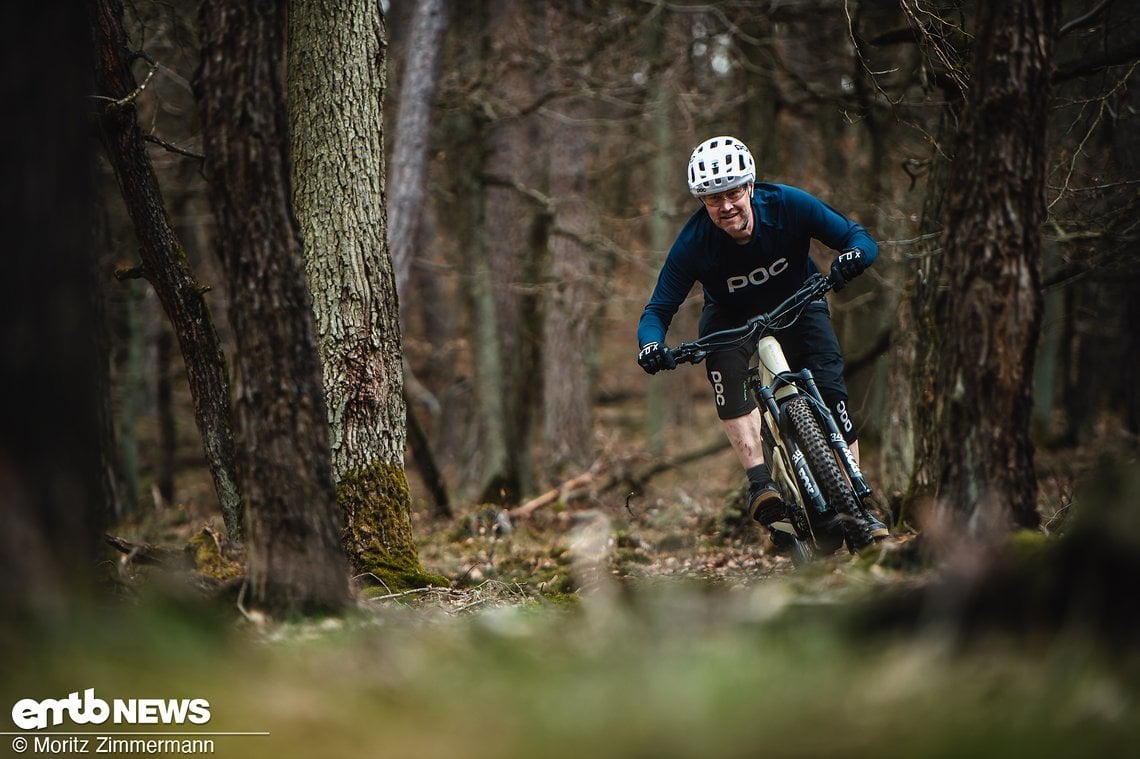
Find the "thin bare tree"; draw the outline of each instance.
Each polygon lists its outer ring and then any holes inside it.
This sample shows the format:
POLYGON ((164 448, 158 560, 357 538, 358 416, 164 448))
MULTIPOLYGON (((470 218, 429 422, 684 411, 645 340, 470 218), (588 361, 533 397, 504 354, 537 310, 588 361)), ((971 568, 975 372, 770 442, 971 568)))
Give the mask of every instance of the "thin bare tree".
POLYGON ((446 0, 424 0, 416 5, 402 70, 401 94, 396 110, 395 131, 388 185, 388 241, 394 269, 397 289, 402 299, 408 291, 408 283, 420 243, 421 217, 420 209, 426 194, 433 105, 447 24, 448 9, 446 0))
POLYGON ((95 35, 96 81, 100 111, 99 123, 106 153, 113 167, 138 240, 141 265, 135 272, 146 279, 153 287, 171 321, 181 349, 194 405, 195 417, 229 537, 236 540, 242 530, 242 500, 234 465, 235 450, 229 379, 224 355, 204 294, 209 289, 200 285, 190 270, 184 249, 174 232, 165 207, 162 194, 144 146, 144 139, 134 104, 143 87, 131 72, 132 53, 123 25, 122 0, 89 0, 92 28, 95 35))
MULTIPOLYGON (((388 239, 400 301, 401 322, 406 325, 410 317, 408 305, 414 297, 411 278, 413 266, 422 244, 422 213, 427 192, 430 142, 432 131, 432 111, 447 25, 447 0, 425 0, 416 6, 409 38, 406 43, 388 182, 388 239)), ((418 381, 405 360, 405 393, 409 450, 430 495, 436 514, 451 517, 448 491, 415 404, 417 400, 430 409, 438 409, 439 403, 418 381)))

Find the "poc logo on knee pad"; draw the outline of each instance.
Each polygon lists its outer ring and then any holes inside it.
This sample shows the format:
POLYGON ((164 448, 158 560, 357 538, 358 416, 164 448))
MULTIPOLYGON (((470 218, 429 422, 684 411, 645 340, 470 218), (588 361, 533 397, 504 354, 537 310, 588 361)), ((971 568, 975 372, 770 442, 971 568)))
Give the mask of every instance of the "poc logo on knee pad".
POLYGON ((715 370, 710 373, 710 378, 713 384, 713 388, 717 406, 725 406, 724 386, 721 372, 715 370))
POLYGON ((850 417, 846 404, 846 402, 841 400, 836 404, 835 409, 838 420, 843 430, 850 433, 853 429, 853 423, 850 417))

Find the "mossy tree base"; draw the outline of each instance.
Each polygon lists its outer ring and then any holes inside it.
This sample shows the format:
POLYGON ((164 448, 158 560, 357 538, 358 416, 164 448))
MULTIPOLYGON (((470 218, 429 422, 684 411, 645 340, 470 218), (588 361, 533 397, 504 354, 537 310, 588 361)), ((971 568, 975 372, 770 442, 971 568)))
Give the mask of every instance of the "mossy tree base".
POLYGON ((194 568, 198 576, 214 584, 221 585, 244 576, 245 566, 241 556, 236 555, 232 547, 222 540, 221 536, 207 525, 190 538, 184 549, 187 555, 192 558, 194 568))
POLYGON ((354 573, 360 579, 384 586, 392 593, 430 586, 450 586, 448 578, 429 574, 423 567, 413 540, 409 513, 410 499, 406 475, 400 466, 376 462, 365 469, 345 472, 337 486, 337 499, 345 516, 344 547, 354 573))

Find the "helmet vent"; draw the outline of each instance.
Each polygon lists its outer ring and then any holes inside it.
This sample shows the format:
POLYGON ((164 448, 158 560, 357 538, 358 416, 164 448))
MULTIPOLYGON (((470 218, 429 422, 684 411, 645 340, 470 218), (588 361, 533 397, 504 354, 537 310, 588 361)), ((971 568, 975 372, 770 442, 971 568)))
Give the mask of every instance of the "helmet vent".
POLYGON ((746 145, 733 137, 721 135, 707 140, 695 148, 690 157, 688 169, 689 190, 695 197, 732 188, 755 180, 756 173, 754 160, 746 145))

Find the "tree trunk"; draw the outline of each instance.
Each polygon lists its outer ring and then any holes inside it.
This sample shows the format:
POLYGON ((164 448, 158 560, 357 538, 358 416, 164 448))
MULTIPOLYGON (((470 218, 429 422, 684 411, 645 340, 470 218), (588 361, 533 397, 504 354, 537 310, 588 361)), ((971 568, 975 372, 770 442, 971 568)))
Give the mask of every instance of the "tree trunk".
MULTIPOLYGON (((899 303, 888 352, 886 407, 882 446, 881 486, 901 522, 909 522, 914 501, 929 494, 926 472, 919 470, 918 463, 932 460, 932 436, 917 434, 920 429, 934 430, 936 423, 933 419, 935 390, 933 364, 939 351, 938 326, 929 316, 929 304, 940 286, 939 279, 943 259, 939 237, 942 227, 942 212, 950 161, 948 156, 964 103, 965 92, 958 86, 964 75, 939 78, 946 104, 940 113, 930 161, 918 231, 919 240, 912 255, 918 262, 912 286, 899 303)), ((966 35, 920 36, 920 52, 927 62, 964 59, 968 53, 966 35), (940 53, 936 45, 948 51, 940 53)), ((943 2, 934 8, 932 18, 940 18, 947 13, 943 2)))
MULTIPOLYGON (((547 482, 560 481, 569 473, 583 470, 594 461, 594 381, 596 373, 596 353, 602 312, 605 260, 594 248, 598 221, 589 190, 589 172, 594 167, 590 147, 596 139, 597 106, 593 98, 574 96, 560 99, 548 106, 540 123, 541 138, 547 146, 549 202, 539 209, 534 228, 545 231, 531 246, 548 246, 548 255, 535 254, 536 262, 544 265, 544 300, 540 318, 543 329, 540 358, 543 383, 543 479, 547 482)), ((546 8, 543 29, 552 63, 543 77, 543 85, 549 92, 570 87, 588 88, 580 35, 564 33, 589 23, 581 8, 554 4, 546 8)))
MULTIPOLYGON (((116 439, 116 422, 112 401, 115 373, 115 356, 117 347, 113 338, 112 322, 116 320, 113 290, 118 287, 111 274, 114 270, 114 257, 108 212, 104 196, 98 194, 93 203, 95 253, 92 257, 94 272, 93 276, 97 290, 97 324, 101 357, 97 377, 100 386, 102 439, 100 444, 104 484, 108 507, 107 524, 113 524, 123 521, 127 514, 128 506, 125 500, 125 481, 122 460, 116 439)), ((120 401, 121 406, 126 406, 125 401, 120 401)))
MULTIPOLYGON (((476 450, 463 453, 479 470, 469 478, 478 478, 479 500, 497 502, 509 484, 505 473, 509 468, 504 418, 503 379, 495 304, 491 286, 490 242, 486 213, 487 200, 485 184, 481 181, 487 158, 487 125, 482 113, 476 108, 457 109, 447 124, 448 144, 456 147, 451 179, 456 201, 453 213, 457 229, 469 230, 465 238, 460 238, 457 264, 463 284, 460 289, 466 318, 466 336, 469 341, 474 380, 471 393, 473 403, 463 404, 475 420, 476 450)), ((481 64, 481 58, 467 50, 467 68, 481 64)))
POLYGON ((156 472, 156 486, 163 505, 169 507, 175 502, 175 480, 177 441, 177 428, 175 416, 171 371, 174 355, 173 336, 169 330, 162 328, 157 336, 156 367, 156 390, 155 407, 158 430, 156 472))
POLYGON ((293 153, 294 201, 305 242, 305 257, 315 313, 331 432, 332 461, 340 504, 345 516, 345 548, 356 573, 375 575, 392 590, 441 580, 425 574, 412 538, 408 486, 402 462, 406 438, 402 375, 402 355, 396 283, 387 246, 382 111, 386 71, 386 29, 378 4, 365 0, 291 2, 289 16, 289 116, 293 153))
MULTIPOLYGON (((437 464, 426 433, 420 424, 417 416, 410 412, 410 407, 407 419, 407 433, 409 450, 416 461, 422 482, 432 501, 434 514, 438 517, 449 519, 454 517, 446 484, 437 464)), ((410 403, 410 399, 405 396, 405 401, 410 403)))
MULTIPOLYGON (((467 256, 472 310, 471 331, 471 349, 474 355, 476 409, 479 429, 481 468, 478 500, 482 503, 514 503, 519 497, 519 480, 507 431, 507 375, 502 357, 503 353, 498 304, 494 292, 494 270, 491 258, 490 230, 482 234, 476 234, 470 242, 467 256)), ((466 201, 472 206, 469 216, 484 225, 488 225, 485 191, 481 188, 473 191, 466 201)))
POLYGON ((8 3, 0 11, 0 23, 9 32, 0 53, 0 64, 7 73, 0 82, 0 101, 11 104, 0 126, 5 158, 0 197, 5 223, 4 275, 0 283, 0 362, 6 388, 0 396, 0 490, 0 644, 11 658, 17 638, 30 639, 65 622, 95 589, 96 548, 107 509, 101 483, 100 366, 92 241, 92 157, 87 110, 92 89, 89 27, 72 3, 8 3), (24 74, 33 60, 35 74, 51 87, 30 86, 24 74))
POLYGON ((231 321, 237 345, 239 457, 243 489, 247 496, 248 574, 253 604, 277 616, 342 610, 350 599, 328 443, 327 413, 322 393, 320 365, 299 229, 291 209, 284 71, 285 10, 251 0, 206 0, 201 7, 202 66, 196 88, 201 107, 209 191, 217 222, 216 246, 229 282, 231 321))
MULTIPOLYGON (((648 190, 651 197, 651 208, 649 221, 649 246, 651 255, 656 258, 649 270, 654 272, 647 284, 646 293, 651 292, 655 284, 658 271, 673 241, 676 230, 671 223, 671 213, 677 193, 677 183, 683 176, 671 167, 688 158, 674 156, 674 140, 672 114, 670 109, 668 67, 669 52, 667 44, 668 30, 666 23, 668 16, 660 13, 650 22, 645 25, 644 35, 650 64, 655 71, 650 90, 651 103, 646 112, 651 122, 649 126, 653 141, 653 153, 648 190)), ((645 432, 648 450, 656 456, 663 456, 666 452, 665 423, 669 413, 669 399, 666 388, 670 378, 660 373, 647 378, 645 432)))
POLYGON ((1056 15, 1055 0, 1013 0, 1008 3, 984 4, 979 10, 972 79, 948 179, 944 207, 940 279, 923 311, 938 341, 932 363, 932 395, 918 399, 933 403, 932 426, 920 429, 931 457, 918 462, 922 486, 968 518, 971 531, 992 530, 1006 512, 1018 525, 1036 526, 1036 481, 1030 432, 1033 364, 1041 317, 1040 271, 1041 245, 1040 226, 1044 219, 1045 130, 1049 101, 1052 45, 1056 15))
POLYGON ((143 323, 147 286, 145 282, 133 278, 122 283, 125 291, 124 304, 124 375, 119 384, 120 404, 117 426, 119 451, 124 484, 120 520, 136 517, 141 511, 139 445, 137 423, 143 416, 149 387, 144 374, 144 355, 146 339, 143 323))
POLYGON ((748 144, 755 158, 759 179, 782 176, 784 172, 779 127, 779 113, 784 104, 777 77, 776 66, 773 60, 773 50, 776 44, 772 21, 766 13, 747 14, 743 21, 743 30, 747 37, 739 42, 755 67, 742 69, 738 74, 742 85, 747 88, 748 96, 740 109, 740 138, 748 144))
POLYGON ((95 223, 98 251, 95 256, 90 256, 92 279, 95 289, 96 310, 95 317, 97 336, 96 343, 99 362, 93 379, 97 384, 99 423, 101 433, 98 448, 101 464, 104 511, 102 520, 108 525, 116 523, 122 516, 124 509, 122 498, 122 472, 115 439, 115 425, 112 400, 113 356, 110 322, 109 273, 112 269, 106 265, 108 250, 106 244, 106 216, 97 200, 93 206, 93 212, 97 219, 95 223))
POLYGON ((482 61, 488 73, 487 102, 507 104, 489 124, 487 169, 493 185, 486 190, 487 260, 476 264, 476 335, 472 348, 480 354, 479 402, 484 458, 480 501, 513 504, 534 483, 530 452, 541 383, 538 345, 541 335, 536 289, 546 247, 543 208, 536 212, 531 194, 545 190, 547 150, 541 146, 537 118, 518 109, 535 100, 540 83, 529 63, 536 48, 540 7, 523 0, 491 0, 490 9, 491 51, 482 61))
POLYGON ((416 8, 407 45, 393 143, 388 202, 389 229, 388 240, 392 258, 397 290, 400 294, 402 304, 407 300, 408 284, 414 260, 420 246, 420 211, 425 197, 431 132, 431 117, 443 44, 447 26, 447 0, 422 0, 416 8))
POLYGON ((949 125, 960 111, 960 102, 951 99, 938 131, 926 181, 927 187, 918 231, 920 240, 915 246, 913 256, 918 262, 913 284, 894 309, 895 322, 891 331, 886 373, 887 379, 881 451, 880 485, 899 521, 908 522, 912 519, 911 507, 916 499, 930 490, 921 485, 926 476, 917 469, 918 462, 931 460, 930 436, 921 437, 916 430, 935 428, 933 399, 936 393, 932 363, 937 358, 939 325, 927 316, 929 302, 939 287, 938 278, 943 258, 940 253, 941 212, 949 163, 943 147, 952 142, 954 131, 949 125))
POLYGON ((543 324, 543 447, 547 456, 546 475, 559 479, 568 472, 585 468, 593 460, 593 384, 600 298, 592 260, 596 255, 587 242, 592 236, 595 219, 588 203, 587 173, 588 136, 581 124, 588 120, 589 111, 583 103, 569 104, 563 111, 571 121, 583 120, 566 126, 553 125, 550 156, 552 197, 557 212, 555 218, 556 230, 550 240, 550 289, 547 294, 543 324))
POLYGON ((122 0, 89 0, 96 51, 96 83, 102 107, 100 122, 105 148, 116 175, 136 232, 144 275, 156 291, 178 337, 193 399, 196 419, 230 539, 239 538, 241 531, 241 496, 234 467, 234 436, 226 362, 201 287, 190 272, 184 249, 173 232, 155 175, 146 153, 133 102, 138 88, 130 69, 128 42, 122 25, 122 0))
MULTIPOLYGON (((425 0, 416 7, 406 51, 397 115, 390 173, 388 204, 388 244, 391 252, 404 335, 411 320, 412 267, 421 247, 422 231, 421 219, 427 185, 432 109, 437 83, 438 71, 447 25, 447 0, 425 0)), ((429 440, 418 418, 413 387, 428 392, 410 376, 411 370, 405 361, 405 402, 412 460, 426 485, 436 514, 445 517, 451 516, 448 492, 429 440)), ((424 398, 430 404, 435 398, 424 398)))

